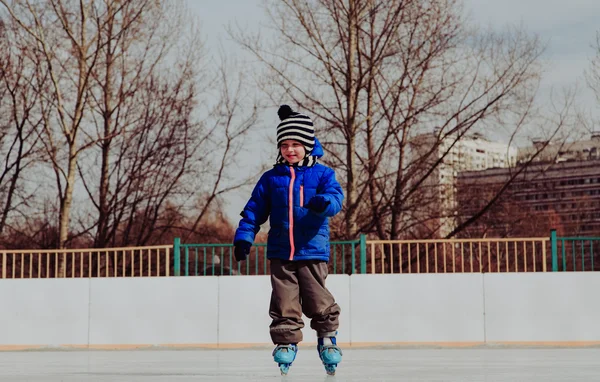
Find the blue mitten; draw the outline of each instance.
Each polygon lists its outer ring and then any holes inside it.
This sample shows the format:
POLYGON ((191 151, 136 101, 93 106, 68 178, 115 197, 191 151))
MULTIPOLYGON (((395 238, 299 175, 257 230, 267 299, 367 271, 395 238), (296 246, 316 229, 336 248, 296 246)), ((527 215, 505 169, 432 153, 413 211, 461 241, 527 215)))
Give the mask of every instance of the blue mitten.
POLYGON ((309 200, 309 202, 304 206, 307 208, 318 214, 323 213, 327 207, 330 203, 330 202, 320 195, 317 195, 309 200))
POLYGON ((251 243, 248 242, 243 240, 241 240, 235 243, 234 244, 234 253, 235 257, 238 262, 246 260, 248 254, 250 253, 251 243))

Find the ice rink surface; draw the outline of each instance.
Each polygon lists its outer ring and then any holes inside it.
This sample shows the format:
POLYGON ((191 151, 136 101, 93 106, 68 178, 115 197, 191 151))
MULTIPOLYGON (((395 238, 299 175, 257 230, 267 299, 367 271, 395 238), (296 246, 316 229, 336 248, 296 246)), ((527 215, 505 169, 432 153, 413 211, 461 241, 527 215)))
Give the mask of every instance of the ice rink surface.
POLYGON ((600 348, 486 348, 441 349, 427 348, 381 348, 345 349, 343 361, 339 366, 336 376, 327 376, 313 348, 301 348, 288 376, 282 377, 276 364, 272 361, 271 349, 225 350, 148 350, 126 351, 36 351, 0 352, 0 381, 62 381, 66 382, 85 381, 284 381, 480 381, 500 382, 531 381, 547 382, 584 381, 600 381, 600 348))

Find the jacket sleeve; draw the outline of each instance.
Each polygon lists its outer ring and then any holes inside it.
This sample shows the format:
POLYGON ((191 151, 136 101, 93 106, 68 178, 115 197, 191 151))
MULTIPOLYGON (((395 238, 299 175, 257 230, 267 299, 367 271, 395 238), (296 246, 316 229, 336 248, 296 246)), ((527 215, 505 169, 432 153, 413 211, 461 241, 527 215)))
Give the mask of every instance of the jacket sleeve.
POLYGON ((259 232, 261 225, 265 223, 270 213, 270 208, 268 186, 268 178, 264 173, 252 192, 251 197, 241 213, 242 218, 240 221, 234 237, 234 243, 238 241, 243 240, 253 244, 257 233, 259 232))
POLYGON ((335 215, 341 211, 344 198, 343 190, 341 186, 336 179, 335 173, 333 169, 328 168, 325 173, 321 181, 322 191, 318 194, 323 196, 329 203, 327 207, 323 212, 317 215, 331 217, 335 215))

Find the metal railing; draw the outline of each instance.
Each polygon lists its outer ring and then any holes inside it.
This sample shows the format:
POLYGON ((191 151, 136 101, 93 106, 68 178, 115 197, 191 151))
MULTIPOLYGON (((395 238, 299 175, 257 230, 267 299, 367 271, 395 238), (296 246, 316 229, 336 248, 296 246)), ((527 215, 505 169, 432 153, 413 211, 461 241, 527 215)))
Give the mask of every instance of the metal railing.
POLYGON ((12 278, 51 278, 64 277, 68 278, 99 277, 146 277, 169 276, 173 275, 171 257, 172 246, 168 245, 158 246, 93 249, 34 250, 0 250, 0 274, 3 279, 12 278))
MULTIPOLYGON (((559 237, 553 229, 549 238, 540 237, 534 238, 443 239, 433 240, 367 240, 364 234, 356 240, 330 242, 329 273, 334 274, 359 274, 452 273, 475 272, 480 273, 501 272, 600 271, 600 237, 559 237)), ((182 244, 177 237, 172 245, 97 249, 33 250, 0 250, 0 274, 2 278, 113 277, 200 276, 225 275, 269 275, 266 243, 255 243, 247 260, 243 262, 235 261, 232 244, 182 244)))
POLYGON ((600 270, 600 237, 558 237, 556 231, 552 229, 551 234, 552 262, 552 269, 554 272, 561 271, 595 271, 600 270))
MULTIPOLYGON (((245 275, 270 275, 267 258, 267 248, 266 243, 254 243, 246 260, 242 262, 236 262, 234 254, 233 244, 182 244, 179 238, 175 238, 173 247, 174 259, 174 275, 191 276, 245 275)), ((334 241, 330 243, 330 250, 329 273, 334 274, 356 274, 362 271, 356 267, 361 263, 360 248, 365 246, 364 237, 353 241, 334 241)))
POLYGON ((480 273, 503 272, 546 272, 550 266, 548 238, 491 238, 489 239, 450 239, 428 240, 367 240, 368 254, 368 273, 396 274, 407 273, 455 273, 476 272, 480 273))
MULTIPOLYGON (((550 238, 484 239, 407 240, 367 240, 364 234, 357 241, 331 241, 329 268, 330 274, 370 274, 433 273, 494 272, 545 272, 551 268, 550 245, 550 238)), ((242 262, 235 261, 232 244, 183 244, 176 238, 174 246, 175 275, 195 276, 218 275, 265 275, 269 274, 265 243, 255 243, 246 261, 242 262)))

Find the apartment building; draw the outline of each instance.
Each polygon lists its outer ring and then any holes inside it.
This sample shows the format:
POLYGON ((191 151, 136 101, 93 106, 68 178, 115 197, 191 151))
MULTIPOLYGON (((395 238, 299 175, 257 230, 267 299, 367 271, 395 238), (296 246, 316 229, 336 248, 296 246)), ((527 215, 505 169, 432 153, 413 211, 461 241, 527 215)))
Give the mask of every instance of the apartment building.
POLYGON ((595 132, 590 135, 589 139, 568 142, 560 141, 554 141, 548 142, 541 139, 535 139, 532 145, 518 149, 518 163, 521 164, 527 162, 547 143, 546 147, 531 161, 534 163, 557 163, 569 161, 579 161, 596 160, 600 159, 600 132, 595 132))
POLYGON ((425 195, 421 194, 421 198, 429 200, 419 213, 425 220, 429 231, 434 232, 435 236, 442 237, 451 232, 457 224, 457 179, 460 173, 467 171, 480 171, 492 168, 504 168, 516 165, 518 154, 517 148, 503 143, 490 141, 478 134, 473 134, 457 139, 454 135, 442 140, 439 139, 436 132, 417 136, 413 141, 412 147, 416 158, 424 158, 425 168, 433 166, 437 161, 442 160, 427 178, 422 187, 425 191, 425 195))
POLYGON ((504 236, 510 234, 547 234, 549 229, 554 228, 564 235, 598 236, 600 232, 600 160, 570 160, 556 163, 537 163, 529 166, 515 177, 518 168, 508 169, 493 169, 464 172, 459 175, 457 185, 459 219, 467 219, 478 211, 513 177, 512 181, 489 214, 470 226, 468 230, 470 235, 504 236), (528 232, 514 232, 519 228, 528 232), (527 223, 527 227, 523 227, 523 221, 527 223))

